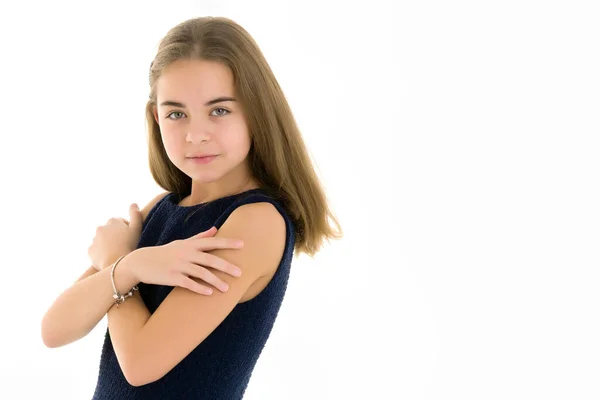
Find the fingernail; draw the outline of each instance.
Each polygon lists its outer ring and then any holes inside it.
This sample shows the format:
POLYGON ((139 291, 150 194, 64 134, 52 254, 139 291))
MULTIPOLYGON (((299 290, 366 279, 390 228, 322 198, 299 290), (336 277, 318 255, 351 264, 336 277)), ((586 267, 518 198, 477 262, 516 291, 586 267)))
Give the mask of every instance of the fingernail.
POLYGON ((236 244, 238 247, 243 247, 244 243, 243 241, 237 241, 236 244))
POLYGON ((240 275, 241 277, 242 273, 241 269, 237 268, 239 269, 235 269, 234 272, 234 274, 239 277, 240 275))

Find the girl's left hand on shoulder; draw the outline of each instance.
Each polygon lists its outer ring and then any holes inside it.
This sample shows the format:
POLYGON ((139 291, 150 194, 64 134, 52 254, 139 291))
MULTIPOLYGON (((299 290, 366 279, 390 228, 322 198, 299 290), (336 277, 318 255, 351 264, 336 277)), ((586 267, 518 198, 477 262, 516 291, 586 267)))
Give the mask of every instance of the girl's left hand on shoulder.
POLYGON ((132 204, 129 211, 130 215, 130 222, 122 218, 112 218, 104 225, 98 227, 92 244, 88 249, 88 254, 95 268, 100 271, 110 265, 121 256, 129 253, 136 249, 141 233, 143 220, 141 212, 136 204, 132 204))

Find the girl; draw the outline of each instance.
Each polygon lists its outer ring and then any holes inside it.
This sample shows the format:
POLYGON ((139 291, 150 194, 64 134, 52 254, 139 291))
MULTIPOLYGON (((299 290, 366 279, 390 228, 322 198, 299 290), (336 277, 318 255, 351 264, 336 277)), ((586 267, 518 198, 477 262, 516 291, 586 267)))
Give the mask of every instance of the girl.
POLYGON ((330 208, 282 90, 254 40, 241 26, 226 18, 207 17, 188 20, 172 28, 162 40, 150 69, 150 93, 146 108, 149 139, 149 162, 153 179, 165 190, 141 210, 132 204, 129 221, 115 218, 98 229, 88 253, 94 264, 73 285, 60 295, 45 315, 42 324, 42 339, 49 348, 66 345, 87 335, 106 314, 108 322, 93 399, 241 399, 257 361, 268 338, 285 295, 293 254, 316 255, 325 240, 342 237, 340 226, 330 208))

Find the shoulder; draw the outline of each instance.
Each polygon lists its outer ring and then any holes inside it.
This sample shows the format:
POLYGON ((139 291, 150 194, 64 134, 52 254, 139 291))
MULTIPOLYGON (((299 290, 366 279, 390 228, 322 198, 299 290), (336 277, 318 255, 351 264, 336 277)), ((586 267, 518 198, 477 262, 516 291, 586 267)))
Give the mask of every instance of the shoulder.
POLYGON ((232 229, 234 229, 241 233, 258 235, 264 238, 275 239, 281 236, 285 236, 286 228, 285 220, 279 211, 272 203, 265 201, 245 204, 239 206, 234 209, 223 225, 223 227, 227 224, 232 229))
POLYGON ((266 218, 265 222, 272 223, 278 223, 285 226, 285 222, 283 217, 275 205, 268 201, 264 200, 251 203, 242 204, 236 207, 232 212, 229 218, 244 219, 242 220, 254 221, 266 218))
POLYGON ((142 217, 145 221, 150 211, 155 207, 157 203, 169 194, 171 192, 162 192, 150 200, 146 206, 141 209, 142 217))
POLYGON ((285 220, 277 208, 271 203, 264 201, 240 205, 234 209, 218 231, 217 236, 239 239, 243 240, 246 262, 259 268, 265 268, 261 272, 266 275, 278 267, 284 252, 286 243, 286 224, 285 220))

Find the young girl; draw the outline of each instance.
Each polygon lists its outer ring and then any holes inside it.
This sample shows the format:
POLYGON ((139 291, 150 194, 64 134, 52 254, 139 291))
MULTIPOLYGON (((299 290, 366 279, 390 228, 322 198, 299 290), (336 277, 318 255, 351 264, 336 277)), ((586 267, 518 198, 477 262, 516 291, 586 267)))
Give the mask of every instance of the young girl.
POLYGON ((150 70, 150 93, 146 111, 149 134, 149 161, 153 179, 165 190, 141 210, 132 204, 129 221, 115 217, 98 229, 88 252, 94 264, 50 307, 42 322, 42 338, 48 347, 62 346, 86 336, 107 313, 108 325, 93 399, 242 399, 255 365, 269 336, 285 294, 293 256, 302 252, 313 257, 325 241, 343 235, 311 163, 295 121, 280 87, 256 43, 244 29, 229 19, 211 17, 190 19, 172 28, 161 42, 150 70))

